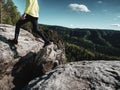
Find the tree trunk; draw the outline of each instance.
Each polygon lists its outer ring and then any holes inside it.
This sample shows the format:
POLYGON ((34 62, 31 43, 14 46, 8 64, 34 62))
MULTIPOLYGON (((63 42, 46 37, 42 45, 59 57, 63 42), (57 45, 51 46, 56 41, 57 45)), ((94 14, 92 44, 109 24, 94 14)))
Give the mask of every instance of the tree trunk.
POLYGON ((2 0, 0 0, 0 25, 2 22, 2 0))

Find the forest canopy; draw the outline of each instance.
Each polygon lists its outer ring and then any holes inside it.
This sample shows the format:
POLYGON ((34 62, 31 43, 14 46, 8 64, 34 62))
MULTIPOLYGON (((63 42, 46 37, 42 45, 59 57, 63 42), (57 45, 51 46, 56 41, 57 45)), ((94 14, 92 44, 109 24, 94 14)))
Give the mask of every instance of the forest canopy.
POLYGON ((13 2, 12 0, 0 0, 0 23, 5 24, 15 25, 20 16, 20 13, 18 12, 17 8, 13 2))

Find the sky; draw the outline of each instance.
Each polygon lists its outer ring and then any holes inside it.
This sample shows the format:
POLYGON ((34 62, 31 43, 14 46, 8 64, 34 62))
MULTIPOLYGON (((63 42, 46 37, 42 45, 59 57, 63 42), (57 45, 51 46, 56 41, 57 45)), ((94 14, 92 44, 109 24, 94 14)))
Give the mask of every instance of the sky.
MULTIPOLYGON (((56 25, 68 27, 73 28, 86 28, 103 29, 109 29, 120 30, 120 0, 38 0, 40 8, 39 19, 39 23, 41 24, 56 25)), ((26 0, 13 0, 18 9, 21 14, 24 13, 25 6, 26 0)))

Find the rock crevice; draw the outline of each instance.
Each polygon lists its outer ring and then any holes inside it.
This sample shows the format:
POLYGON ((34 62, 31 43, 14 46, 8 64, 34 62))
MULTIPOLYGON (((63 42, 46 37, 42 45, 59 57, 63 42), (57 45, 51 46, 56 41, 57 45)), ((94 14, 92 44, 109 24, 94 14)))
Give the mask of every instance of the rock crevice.
POLYGON ((19 42, 18 45, 14 46, 13 47, 9 41, 7 40, 12 39, 13 39, 14 35, 14 31, 15 27, 10 25, 4 24, 0 24, 0 90, 12 90, 10 89, 16 90, 20 90, 30 81, 36 77, 44 75, 47 72, 51 70, 56 66, 62 64, 64 61, 65 63, 65 53, 64 49, 60 48, 59 48, 53 43, 44 48, 43 49, 44 42, 40 37, 38 42, 38 40, 36 41, 35 37, 30 33, 29 32, 22 29, 21 29, 18 41, 19 42))

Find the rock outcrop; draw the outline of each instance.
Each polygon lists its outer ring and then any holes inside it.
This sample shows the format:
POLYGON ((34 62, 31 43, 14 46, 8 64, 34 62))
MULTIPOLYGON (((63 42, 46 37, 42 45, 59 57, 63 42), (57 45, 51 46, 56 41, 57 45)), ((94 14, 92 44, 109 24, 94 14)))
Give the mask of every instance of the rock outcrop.
POLYGON ((64 65, 60 65, 65 62, 65 52, 64 45, 62 48, 58 47, 53 43, 44 48, 43 49, 44 41, 40 38, 36 39, 32 34, 22 29, 21 30, 19 38, 19 42, 18 45, 14 46, 8 41, 8 39, 12 39, 14 36, 14 31, 15 27, 10 25, 5 25, 1 24, 0 27, 0 90, 52 90, 120 90, 120 61, 90 61, 72 62, 68 64, 64 65))
POLYGON ((82 62, 77 62, 71 63, 64 65, 59 66, 55 69, 52 71, 51 71, 45 75, 41 77, 39 77, 33 80, 26 86, 25 90, 120 90, 120 62, 118 61, 80 61, 82 62))
POLYGON ((54 68, 58 65, 62 64, 65 60, 65 53, 64 48, 60 48, 58 49, 57 45, 56 45, 52 43, 48 46, 44 48, 43 49, 44 41, 40 38, 36 39, 32 34, 22 29, 21 29, 18 42, 19 42, 18 45, 14 46, 12 46, 8 39, 13 39, 14 35, 14 31, 15 27, 10 25, 0 24, 0 90, 9 90, 13 89, 16 90, 21 90, 28 82, 36 77, 43 75, 48 71, 52 70, 54 68))

